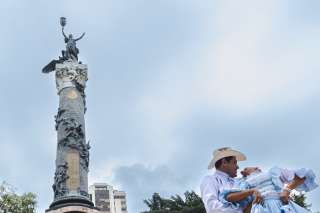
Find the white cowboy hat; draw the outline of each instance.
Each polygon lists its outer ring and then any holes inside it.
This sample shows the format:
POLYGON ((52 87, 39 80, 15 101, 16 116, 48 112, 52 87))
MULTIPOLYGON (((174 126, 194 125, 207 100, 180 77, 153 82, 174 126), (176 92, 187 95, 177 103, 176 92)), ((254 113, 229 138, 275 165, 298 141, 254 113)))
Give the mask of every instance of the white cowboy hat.
POLYGON ((237 161, 242 161, 246 160, 246 156, 242 153, 238 151, 232 149, 228 147, 226 147, 218 149, 213 152, 213 159, 211 160, 209 164, 208 169, 211 169, 215 167, 215 163, 219 160, 223 158, 233 156, 235 157, 237 161))

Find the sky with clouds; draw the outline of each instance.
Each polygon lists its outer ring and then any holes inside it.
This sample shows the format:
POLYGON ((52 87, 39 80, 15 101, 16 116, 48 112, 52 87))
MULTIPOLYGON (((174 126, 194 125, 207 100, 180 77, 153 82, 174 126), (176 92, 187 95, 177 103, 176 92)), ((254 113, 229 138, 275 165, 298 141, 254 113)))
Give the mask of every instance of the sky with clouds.
MULTIPOLYGON (((71 32, 78 36, 85 31, 85 38, 78 42, 80 60, 89 65, 89 80, 86 88, 88 109, 86 116, 87 137, 92 144, 89 179, 90 183, 105 182, 127 192, 129 212, 136 213, 147 208, 141 200, 151 197, 153 192, 160 192, 164 197, 189 190, 199 191, 199 183, 202 176, 207 173, 206 168, 214 149, 227 146, 243 151, 249 159, 239 166, 258 165, 264 169, 276 166, 293 168, 310 167, 320 176, 319 152, 320 146, 320 64, 319 60, 320 44, 320 2, 315 0, 306 1, 290 0, 241 0, 156 0, 54 0, 2 0, 0 8, 1 31, 0 36, 0 99, 0 181, 6 181, 13 185, 21 192, 32 191, 38 195, 38 213, 43 212, 53 200, 52 186, 55 165, 56 139, 54 120, 58 105, 54 76, 42 74, 41 69, 51 60, 58 57, 64 46, 59 20, 61 16, 67 17, 66 32, 71 32)), ((308 201, 313 203, 313 210, 320 210, 320 189, 308 193, 308 201)))

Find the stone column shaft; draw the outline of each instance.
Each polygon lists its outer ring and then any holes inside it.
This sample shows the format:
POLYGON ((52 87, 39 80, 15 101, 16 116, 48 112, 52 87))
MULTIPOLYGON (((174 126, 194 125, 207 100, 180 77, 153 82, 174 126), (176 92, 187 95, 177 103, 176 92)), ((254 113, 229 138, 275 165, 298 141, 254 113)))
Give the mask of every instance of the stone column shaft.
POLYGON ((87 78, 87 66, 84 64, 80 64, 75 61, 70 60, 56 64, 55 70, 56 76, 56 82, 59 98, 59 106, 57 115, 55 116, 57 135, 57 142, 56 169, 53 187, 54 195, 54 200, 50 207, 50 208, 65 203, 76 202, 85 204, 93 207, 93 205, 89 198, 88 191, 88 177, 89 153, 90 145, 86 142, 85 131, 85 122, 84 115, 86 110, 85 103, 85 95, 84 91, 87 78))

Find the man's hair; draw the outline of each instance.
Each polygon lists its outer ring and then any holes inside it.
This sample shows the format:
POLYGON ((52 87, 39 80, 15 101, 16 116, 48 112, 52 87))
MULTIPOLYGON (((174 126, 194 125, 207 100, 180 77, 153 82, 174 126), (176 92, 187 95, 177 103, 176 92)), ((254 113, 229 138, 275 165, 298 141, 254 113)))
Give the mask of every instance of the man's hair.
POLYGON ((219 160, 215 163, 215 168, 220 168, 221 164, 222 166, 222 161, 225 160, 228 162, 229 162, 234 158, 236 157, 232 156, 228 156, 230 157, 226 157, 219 160))

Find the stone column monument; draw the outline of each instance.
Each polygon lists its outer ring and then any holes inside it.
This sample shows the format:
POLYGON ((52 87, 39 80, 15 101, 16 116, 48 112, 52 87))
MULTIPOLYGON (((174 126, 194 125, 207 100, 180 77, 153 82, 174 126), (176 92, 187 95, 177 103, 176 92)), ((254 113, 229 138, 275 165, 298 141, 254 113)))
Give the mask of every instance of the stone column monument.
POLYGON ((87 73, 87 66, 78 61, 78 55, 79 51, 75 43, 85 35, 83 33, 80 38, 74 39, 71 33, 67 38, 64 32, 64 27, 66 24, 66 19, 62 17, 60 21, 62 28, 62 33, 64 37, 66 45, 66 50, 62 51, 62 57, 59 57, 59 60, 53 60, 47 66, 43 68, 43 73, 55 72, 57 92, 59 96, 59 106, 57 114, 55 117, 55 128, 57 131, 57 142, 56 167, 54 178, 53 190, 54 194, 54 199, 46 213, 83 212, 88 212, 92 213, 97 211, 90 199, 88 193, 89 150, 90 148, 89 142, 86 141, 85 128, 85 122, 84 115, 86 111, 85 93, 86 81, 88 80, 87 73))

